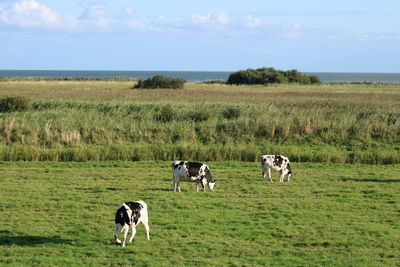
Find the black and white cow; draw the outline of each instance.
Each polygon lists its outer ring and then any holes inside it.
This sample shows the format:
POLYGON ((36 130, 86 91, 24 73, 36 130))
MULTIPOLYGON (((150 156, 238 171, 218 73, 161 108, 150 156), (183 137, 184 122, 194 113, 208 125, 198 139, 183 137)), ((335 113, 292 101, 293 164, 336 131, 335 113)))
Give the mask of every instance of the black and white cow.
POLYGON ((129 242, 132 242, 134 237, 136 233, 136 227, 139 223, 143 224, 146 230, 147 236, 147 240, 149 240, 149 232, 148 217, 147 204, 142 201, 136 201, 134 202, 124 202, 118 209, 115 216, 114 237, 117 243, 122 245, 122 247, 125 247, 125 243, 128 232, 130 227, 132 230, 131 237, 129 242), (123 232, 122 241, 118 239, 118 231, 123 232))
POLYGON ((262 175, 266 181, 267 175, 271 182, 273 182, 272 178, 271 177, 271 170, 274 171, 279 171, 280 175, 279 181, 283 183, 285 175, 287 177, 287 181, 291 181, 290 180, 293 174, 291 170, 291 168, 289 160, 287 157, 280 155, 262 155, 260 158, 260 163, 262 171, 262 175))
POLYGON ((174 191, 178 191, 181 192, 180 185, 180 181, 185 181, 196 182, 196 190, 198 193, 198 185, 201 183, 204 193, 206 184, 212 192, 215 186, 215 180, 212 179, 210 169, 206 164, 199 163, 195 162, 181 161, 176 161, 172 163, 172 164, 174 191))

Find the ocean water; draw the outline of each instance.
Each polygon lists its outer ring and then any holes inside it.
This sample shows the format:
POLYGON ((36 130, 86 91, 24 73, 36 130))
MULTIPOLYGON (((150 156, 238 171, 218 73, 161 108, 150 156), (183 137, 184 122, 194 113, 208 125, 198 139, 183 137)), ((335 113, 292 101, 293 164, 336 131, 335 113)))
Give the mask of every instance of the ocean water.
MULTIPOLYGON (((227 80, 231 72, 221 71, 99 71, 77 70, 0 70, 0 77, 71 77, 94 78, 128 77, 146 79, 158 74, 170 77, 178 77, 186 79, 188 81, 227 80)), ((316 75, 324 82, 371 82, 394 83, 400 83, 400 73, 372 73, 318 72, 304 72, 307 74, 316 75)))

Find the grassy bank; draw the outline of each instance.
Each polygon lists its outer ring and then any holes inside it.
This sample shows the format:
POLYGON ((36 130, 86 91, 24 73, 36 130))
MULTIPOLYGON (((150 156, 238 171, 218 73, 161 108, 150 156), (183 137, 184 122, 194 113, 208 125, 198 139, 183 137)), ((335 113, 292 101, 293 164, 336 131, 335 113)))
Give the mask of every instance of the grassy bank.
MULTIPOLYGON (((398 266, 400 229, 398 223, 400 206, 398 186, 400 165, 379 166, 369 165, 314 164, 292 164, 296 175, 290 183, 268 183, 262 180, 257 163, 231 162, 207 162, 218 184, 214 193, 196 193, 194 184, 182 183, 182 193, 173 193, 170 166, 169 162, 139 162, 135 163, 119 162, 76 163, 56 162, 0 162, 0 200, 1 204, 0 215, 0 265, 5 266, 76 266, 118 266, 125 265, 150 266, 193 265, 212 266, 262 266, 398 266), (117 208, 124 200, 145 200, 149 204, 150 233, 151 241, 146 241, 144 229, 140 225, 135 242, 123 249, 113 244, 112 234, 114 214, 117 208)), ((278 176, 274 173, 275 182, 278 176)))
POLYGON ((271 153, 286 154, 292 161, 313 162, 400 164, 400 84, 326 84, 311 86, 289 85, 263 86, 235 86, 189 83, 181 90, 133 90, 131 81, 48 81, 14 80, 0 82, 0 95, 22 95, 32 100, 32 109, 26 112, 0 113, 0 160, 39 160, 62 161, 119 160, 170 160, 178 158, 221 161, 227 160, 256 161, 260 154, 271 153))

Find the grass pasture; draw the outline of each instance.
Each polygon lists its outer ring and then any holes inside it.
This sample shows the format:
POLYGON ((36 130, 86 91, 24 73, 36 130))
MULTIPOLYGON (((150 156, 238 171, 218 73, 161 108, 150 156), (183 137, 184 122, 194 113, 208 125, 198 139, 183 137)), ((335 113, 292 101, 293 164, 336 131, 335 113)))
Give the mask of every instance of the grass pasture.
POLYGON ((108 162, 0 162, 0 266, 9 266, 165 266, 261 266, 400 266, 400 238, 400 165, 323 164, 319 163, 294 163, 295 178, 289 183, 271 183, 263 181, 257 164, 250 162, 208 162, 217 183, 216 191, 211 193, 196 193, 194 184, 186 183, 182 185, 182 193, 172 193, 171 161, 108 162), (146 241, 143 226, 139 226, 135 242, 124 248, 114 245, 112 236, 114 213, 121 202, 141 199, 149 204, 150 230, 150 241, 146 241))
POLYGON ((127 79, 32 79, 0 78, 0 96, 24 96, 31 100, 31 109, 24 112, 0 113, 0 266, 281 266, 400 266, 400 99, 400 84, 330 84, 310 85, 230 86, 219 84, 187 83, 183 89, 133 90, 134 81, 127 79), (123 201, 143 199, 149 206, 151 241, 146 241, 143 227, 139 226, 135 242, 124 248, 114 245, 112 236, 114 213, 123 201), (171 163, 175 158, 207 162, 217 182, 216 191, 211 193, 196 193, 194 184, 183 183, 181 194, 172 192, 171 163), (290 158, 296 177, 289 183, 263 182, 257 162, 259 154, 284 154, 290 158))

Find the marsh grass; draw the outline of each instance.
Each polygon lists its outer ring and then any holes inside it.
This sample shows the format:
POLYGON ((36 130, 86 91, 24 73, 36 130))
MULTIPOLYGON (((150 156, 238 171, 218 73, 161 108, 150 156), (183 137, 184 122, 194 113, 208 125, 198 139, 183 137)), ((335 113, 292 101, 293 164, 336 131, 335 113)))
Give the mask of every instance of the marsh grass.
POLYGON ((0 115, 0 160, 67 160, 80 161, 103 160, 169 160, 173 158, 197 158, 201 160, 234 160, 257 161, 259 154, 272 153, 285 154, 294 161, 315 162, 389 164, 400 163, 400 84, 326 84, 310 86, 290 85, 262 86, 233 86, 209 84, 188 83, 181 90, 165 89, 145 90, 129 89, 133 84, 124 81, 0 81, 0 95, 19 95, 32 99, 32 109, 27 112, 14 112, 0 115))
MULTIPOLYGON (((171 162, 119 162, 89 162, 83 163, 69 162, 0 162, 0 200, 1 204, 0 215, 0 266, 30 266, 34 265, 63 266, 117 266, 126 265, 169 266, 173 265, 232 266, 395 266, 400 263, 398 258, 400 230, 398 221, 400 207, 399 182, 399 165, 388 166, 327 164, 309 163, 292 165, 296 175, 290 183, 266 182, 262 180, 258 164, 242 162, 207 162, 217 183, 215 193, 196 193, 194 184, 184 183, 180 194, 172 192, 171 162), (112 234, 115 211, 124 200, 145 200, 149 206, 150 230, 151 241, 146 241, 144 229, 139 227, 135 241, 124 249, 113 244, 112 234)), ((272 176, 277 181, 277 173, 272 176)))

